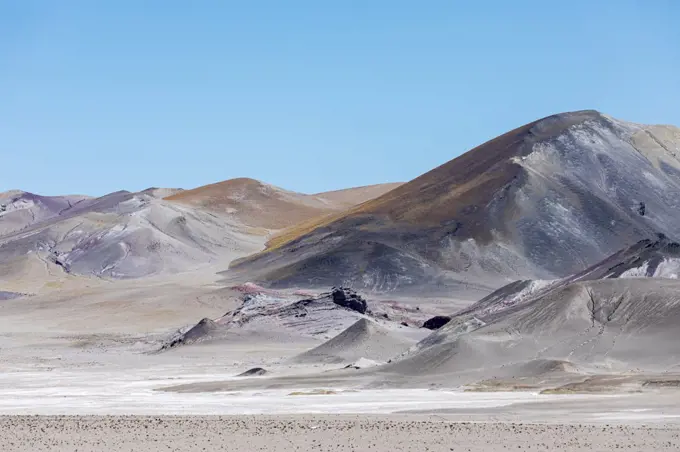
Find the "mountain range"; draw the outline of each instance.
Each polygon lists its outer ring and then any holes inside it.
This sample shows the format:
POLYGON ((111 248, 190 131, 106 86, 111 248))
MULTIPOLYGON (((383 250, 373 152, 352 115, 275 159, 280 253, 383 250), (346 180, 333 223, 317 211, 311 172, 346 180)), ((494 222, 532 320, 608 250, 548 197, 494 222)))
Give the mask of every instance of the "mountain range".
POLYGON ((553 279, 573 274, 640 240, 662 234, 676 238, 680 230, 680 129, 670 126, 647 126, 621 121, 595 111, 579 111, 551 116, 525 125, 496 138, 383 195, 348 210, 299 225, 272 239, 265 251, 235 262, 229 275, 241 273, 273 287, 346 285, 377 291, 427 290, 448 292, 474 286, 489 290, 519 279, 553 279))
MULTIPOLYGON (((17 190, 0 193, 0 279, 16 290, 20 285, 18 279, 36 282, 70 275, 110 279, 135 278, 188 271, 213 264, 227 266, 232 259, 261 251, 268 236, 297 222, 343 210, 355 201, 360 202, 389 190, 399 184, 387 184, 312 195, 294 193, 250 179, 236 179, 192 190, 150 188, 140 192, 120 191, 96 198, 84 196, 42 196, 17 190)), ((35 291, 33 283, 27 291, 35 291)))
POLYGON ((348 286, 375 292, 425 291, 435 293, 470 290, 487 293, 515 280, 554 279, 573 274, 632 244, 662 234, 673 239, 680 231, 680 129, 672 126, 650 126, 621 121, 595 111, 587 110, 554 115, 529 123, 483 144, 409 182, 368 186, 310 195, 292 192, 248 178, 234 179, 189 190, 153 188, 138 192, 121 191, 97 198, 82 196, 41 196, 20 191, 0 193, 0 278, 7 281, 25 273, 39 279, 56 273, 101 278, 134 278, 187 271, 209 265, 222 266, 226 280, 238 283, 253 282, 274 288, 348 286))
POLYGON ((479 146, 406 183, 383 184, 315 194, 296 193, 245 177, 189 189, 153 188, 137 192, 120 191, 96 198, 83 195, 43 196, 18 190, 0 193, 0 317, 7 368, 54 370, 57 379, 101 385, 102 376, 124 382, 126 392, 135 378, 161 391, 190 392, 289 389, 292 396, 319 387, 317 395, 334 393, 323 388, 356 390, 405 387, 568 392, 631 391, 680 386, 677 324, 680 317, 680 128, 630 123, 590 110, 554 115, 526 124, 479 146))

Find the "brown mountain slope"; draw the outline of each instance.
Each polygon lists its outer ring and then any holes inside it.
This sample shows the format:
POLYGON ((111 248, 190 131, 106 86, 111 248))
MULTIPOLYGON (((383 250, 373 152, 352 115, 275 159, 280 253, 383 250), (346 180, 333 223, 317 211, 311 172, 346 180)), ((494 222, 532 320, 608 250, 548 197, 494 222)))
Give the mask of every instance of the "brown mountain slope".
MULTIPOLYGON (((516 129, 492 140, 431 171, 372 200, 349 210, 299 223, 275 237, 269 242, 267 251, 271 251, 297 239, 314 230, 343 219, 364 215, 385 215, 391 220, 404 220, 418 224, 434 224, 455 216, 458 210, 463 210, 469 205, 484 201, 484 197, 491 195, 500 187, 509 182, 518 172, 519 167, 508 160, 508 156, 513 154, 535 122, 516 129)), ((468 208, 464 214, 473 214, 475 209, 468 208)))
POLYGON ((270 229, 282 229, 307 220, 343 210, 381 195, 400 184, 383 184, 309 195, 289 191, 248 178, 238 178, 183 191, 164 199, 170 201, 199 207, 222 213, 230 213, 249 226, 270 229))
POLYGON ((267 251, 233 264, 232 274, 277 286, 351 284, 375 290, 391 290, 425 286, 446 291, 463 283, 494 288, 516 279, 561 277, 577 272, 626 246, 661 232, 673 237, 680 234, 680 162, 676 156, 680 140, 678 129, 667 126, 645 126, 617 120, 593 111, 580 111, 547 117, 510 131, 379 197, 344 212, 298 225, 271 241, 267 251))
POLYGON ((336 206, 340 207, 349 208, 373 199, 401 186, 404 183, 386 183, 345 189, 314 194, 312 196, 323 199, 336 206))

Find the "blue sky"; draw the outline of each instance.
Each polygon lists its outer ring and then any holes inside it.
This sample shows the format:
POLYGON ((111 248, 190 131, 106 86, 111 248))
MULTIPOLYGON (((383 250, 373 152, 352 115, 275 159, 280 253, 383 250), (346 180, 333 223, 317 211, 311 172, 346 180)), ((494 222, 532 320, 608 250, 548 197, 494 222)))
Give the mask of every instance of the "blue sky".
POLYGON ((680 2, 673 0, 626 1, 398 1, 184 1, 162 0, 58 1, 0 0, 0 190, 18 188, 44 194, 82 193, 98 195, 121 189, 138 190, 153 186, 188 188, 244 175, 293 190, 309 193, 360 185, 410 179, 503 132, 543 116, 564 111, 593 108, 626 120, 680 125, 680 2))

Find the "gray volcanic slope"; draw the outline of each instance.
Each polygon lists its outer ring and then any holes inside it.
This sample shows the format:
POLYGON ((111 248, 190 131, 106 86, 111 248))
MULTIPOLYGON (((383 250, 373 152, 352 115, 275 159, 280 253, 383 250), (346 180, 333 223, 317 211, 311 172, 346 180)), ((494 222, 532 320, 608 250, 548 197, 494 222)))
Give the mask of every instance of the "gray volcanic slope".
POLYGON ((42 273, 58 278, 55 272, 110 278, 133 278, 165 273, 183 272, 213 263, 225 266, 234 259, 262 250, 268 235, 274 230, 292 226, 298 222, 344 209, 383 193, 400 184, 388 184, 350 189, 311 196, 287 191, 250 179, 241 178, 190 190, 151 187, 138 193, 120 191, 98 198, 88 198, 80 196, 46 197, 15 191, 0 194, 0 280, 16 280, 31 272, 33 280, 40 272, 35 270, 42 267, 42 273))
POLYGON ((275 334, 282 336, 321 338, 329 339, 368 315, 335 303, 330 293, 326 293, 314 298, 303 299, 298 295, 290 295, 248 294, 243 297, 243 303, 236 309, 227 313, 215 320, 205 319, 190 327, 181 329, 170 337, 163 345, 161 350, 166 350, 177 346, 223 338, 232 330, 237 329, 275 334))
POLYGON ((89 199, 84 196, 63 196, 47 197, 21 191, 0 192, 0 236, 20 230, 38 222, 57 216, 82 201, 89 199))
POLYGON ((510 307, 531 302, 569 284, 580 281, 589 281, 601 279, 624 278, 661 278, 678 279, 680 275, 680 243, 673 242, 664 237, 660 237, 656 240, 645 239, 628 248, 621 250, 583 271, 562 279, 550 280, 519 280, 502 287, 456 314, 458 316, 473 314, 477 318, 486 320, 488 316, 496 314, 510 307))
POLYGON ((680 319, 680 244, 661 237, 656 240, 644 240, 605 259, 582 272, 559 280, 530 280, 511 283, 454 315, 449 322, 416 345, 397 368, 412 373, 462 372, 466 369, 498 369, 506 367, 504 376, 529 376, 537 366, 548 366, 550 371, 556 370, 557 365, 603 372, 628 370, 635 368, 653 372, 665 372, 680 364, 676 360, 678 335, 674 326, 680 319))
POLYGON ((328 362, 332 363, 351 362, 364 358, 379 361, 385 361, 408 349, 414 342, 396 332, 365 318, 362 318, 338 335, 324 343, 295 357, 294 361, 300 363, 307 363, 328 362))
POLYGON ((114 278, 138 277, 167 272, 183 271, 213 262, 232 259, 260 250, 265 238, 247 235, 239 224, 209 213, 168 203, 147 192, 133 193, 122 191, 94 199, 81 199, 77 203, 68 198, 47 198, 25 193, 10 195, 12 201, 6 204, 5 212, 0 218, 0 262, 19 269, 26 260, 42 260, 46 265, 55 264, 67 273, 114 278), (11 222, 6 222, 8 215, 14 215, 11 222))
POLYGON ((233 279, 252 279, 274 287, 346 285, 379 291, 415 289, 446 292, 466 286, 488 291, 518 279, 554 279, 576 273, 623 248, 661 232, 675 238, 680 231, 680 130, 670 126, 645 126, 617 120, 592 110, 554 115, 519 128, 486 143, 404 185, 344 213, 289 233, 266 251, 233 264, 226 276, 233 279))
POLYGON ((438 374, 448 374, 486 368, 486 377, 494 375, 491 370, 513 365, 515 372, 532 374, 538 371, 531 366, 543 363, 562 363, 572 368, 600 372, 642 370, 648 372, 668 372, 680 366, 680 333, 677 328, 680 317, 680 281, 656 278, 636 279, 619 278, 571 283, 552 291, 528 303, 520 304, 498 312, 477 316, 473 313, 456 316, 452 321, 423 340, 404 357, 384 370, 404 375, 423 375, 429 378, 438 374))

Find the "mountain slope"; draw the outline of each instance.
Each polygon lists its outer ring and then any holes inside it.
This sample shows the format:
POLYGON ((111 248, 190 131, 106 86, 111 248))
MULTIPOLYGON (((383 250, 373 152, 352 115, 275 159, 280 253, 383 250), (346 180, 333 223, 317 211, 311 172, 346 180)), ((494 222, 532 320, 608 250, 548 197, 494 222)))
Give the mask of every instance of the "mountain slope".
POLYGON ((448 291, 463 284, 488 290, 517 279, 555 279, 577 272, 624 247, 660 232, 674 238, 680 231, 680 130, 669 126, 645 126, 617 120, 594 111, 581 111, 551 116, 513 130, 377 198, 342 213, 289 232, 283 240, 272 242, 269 250, 234 264, 229 276, 250 279, 275 286, 352 285, 374 290, 408 289, 426 286, 432 290, 448 291))
POLYGON ((18 191, 0 193, 0 281, 12 281, 11 287, 34 287, 15 280, 23 273, 43 279, 66 274, 114 278, 132 278, 187 271, 213 263, 228 264, 231 260, 262 250, 267 234, 300 221, 337 211, 383 193, 398 184, 385 184, 314 195, 306 195, 290 192, 250 179, 237 179, 192 190, 169 189, 153 187, 137 193, 122 191, 95 198, 78 196, 46 197, 18 191))
POLYGON ((346 209, 358 205, 376 198, 404 184, 402 183, 384 183, 366 186, 362 186, 338 190, 318 193, 311 196, 325 200, 329 203, 338 208, 346 209))
POLYGON ((678 269, 680 265, 680 244, 661 237, 657 240, 644 240, 609 257, 581 272, 562 279, 549 281, 516 281, 498 290, 452 316, 449 322, 425 338, 403 355, 396 367, 411 374, 458 373, 467 369, 483 368, 492 373, 504 367, 509 376, 530 376, 537 363, 565 363, 573 367, 588 368, 595 372, 628 370, 634 368, 655 372, 664 371, 676 366, 678 335, 674 326, 680 317, 680 286, 678 269))
POLYGON ((502 287, 456 314, 456 317, 471 315, 486 321, 488 316, 495 315, 506 309, 531 302, 542 297, 551 292, 576 282, 621 278, 659 278, 676 279, 680 278, 680 243, 670 241, 663 236, 655 240, 645 239, 604 259, 583 271, 561 279, 553 280, 519 280, 502 287))
POLYGON ((379 361, 386 361, 412 346, 414 341, 400 335, 396 332, 365 318, 362 318, 341 333, 320 345, 297 356, 292 360, 297 363, 342 362, 352 362, 362 358, 379 361))
POLYGON ((169 203, 145 192, 133 193, 121 191, 98 198, 82 200, 76 203, 60 198, 50 204, 43 197, 27 194, 22 195, 22 199, 34 200, 30 211, 35 221, 25 222, 21 228, 5 229, 6 233, 0 235, 0 261, 3 265, 0 273, 16 279, 12 268, 35 268, 35 263, 42 261, 51 273, 57 272, 111 278, 129 278, 184 271, 217 262, 225 263, 258 250, 264 245, 265 237, 250 234, 244 225, 232 220, 195 209, 169 203))
POLYGON ((405 375, 429 375, 463 373, 474 368, 487 379, 499 376, 494 372, 515 372, 505 376, 530 376, 537 371, 531 365, 542 362, 562 363, 575 368, 589 369, 593 373, 628 372, 634 369, 650 372, 666 372, 677 367, 680 339, 676 325, 680 317, 680 280, 648 278, 642 279, 615 278, 602 280, 577 282, 560 287, 529 302, 499 312, 480 315, 460 315, 419 343, 387 370, 405 375))
POLYGON ((235 215, 241 221, 250 226, 276 230, 285 228, 306 220, 348 208, 383 194, 400 184, 384 184, 309 195, 289 191, 252 179, 238 178, 179 192, 164 199, 168 201, 202 208, 217 212, 235 215))
POLYGON ((85 196, 57 196, 51 197, 41 196, 30 193, 17 190, 0 193, 0 236, 17 231, 36 223, 57 216, 62 212, 83 201, 89 198, 85 196))

